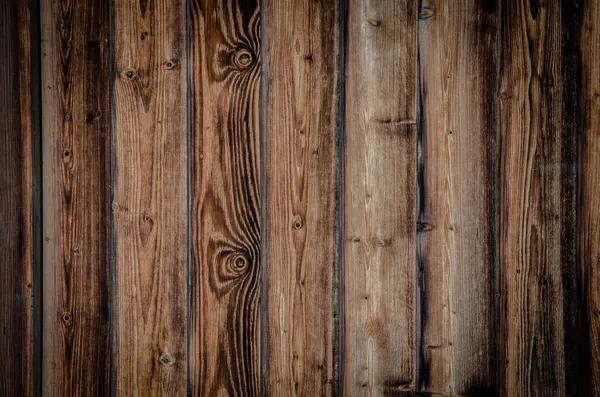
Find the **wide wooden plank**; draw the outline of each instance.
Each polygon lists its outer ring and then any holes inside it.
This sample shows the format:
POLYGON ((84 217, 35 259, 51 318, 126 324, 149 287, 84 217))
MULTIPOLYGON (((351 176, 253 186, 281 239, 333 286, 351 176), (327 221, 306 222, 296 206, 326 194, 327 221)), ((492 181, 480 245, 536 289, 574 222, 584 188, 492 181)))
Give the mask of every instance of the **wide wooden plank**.
POLYGON ((577 352, 579 333, 577 325, 577 273, 576 186, 578 121, 579 117, 573 104, 577 89, 577 38, 579 34, 577 1, 532 2, 523 0, 502 3, 501 19, 500 150, 499 212, 500 326, 500 368, 499 381, 501 395, 571 396, 577 386, 577 352))
POLYGON ((32 156, 35 143, 33 133, 30 82, 31 75, 30 26, 30 16, 27 2, 12 0, 3 2, 0 8, 0 85, 0 285, 0 330, 0 352, 6 361, 0 367, 0 395, 10 397, 32 396, 33 353, 32 349, 33 329, 32 295, 33 271, 36 244, 33 226, 33 208, 35 197, 32 184, 37 161, 32 156))
POLYGON ((189 52, 190 116, 190 221, 191 237, 189 322, 190 326, 190 391, 193 396, 241 395, 255 396, 259 394, 259 335, 260 256, 259 121, 260 34, 258 0, 190 0, 189 5, 189 52))
POLYGON ((584 299, 583 313, 585 338, 583 343, 587 348, 586 362, 588 366, 582 377, 586 378, 584 383, 589 396, 600 396, 600 360, 596 359, 600 356, 600 0, 588 0, 584 2, 583 21, 581 32, 581 50, 582 78, 581 103, 583 114, 582 154, 580 216, 581 263, 583 272, 583 284, 582 288, 584 299))
POLYGON ((266 349, 266 385, 268 393, 275 396, 330 396, 337 393, 338 380, 337 359, 339 331, 336 318, 338 311, 337 281, 339 268, 337 251, 337 187, 338 61, 338 10, 336 0, 317 2, 267 0, 264 5, 263 33, 266 37, 265 60, 266 104, 264 149, 266 158, 265 243, 265 277, 267 300, 266 349))
POLYGON ((186 82, 185 6, 182 0, 131 1, 114 0, 114 11, 114 153, 112 214, 114 221, 114 236, 116 291, 116 339, 115 382, 117 395, 150 396, 183 396, 186 392, 187 349, 186 322, 187 197, 186 82))
POLYGON ((41 0, 42 30, 43 188, 44 244, 43 273, 44 317, 43 332, 43 396, 74 396, 105 395, 109 393, 109 353, 108 221, 109 206, 108 61, 107 3, 99 0, 63 1, 41 0))
POLYGON ((346 395, 383 395, 416 389, 416 384, 416 246, 416 166, 417 148, 416 125, 417 93, 417 1, 349 0, 348 5, 348 25, 345 134, 346 143, 345 162, 344 256, 345 300, 344 391, 346 395))
POLYGON ((421 390, 451 395, 494 395, 495 385, 494 307, 495 303, 495 270, 494 231, 496 105, 496 4, 474 0, 425 0, 421 4, 419 45, 420 60, 422 147, 421 211, 420 215, 418 260, 422 270, 421 313, 421 390))

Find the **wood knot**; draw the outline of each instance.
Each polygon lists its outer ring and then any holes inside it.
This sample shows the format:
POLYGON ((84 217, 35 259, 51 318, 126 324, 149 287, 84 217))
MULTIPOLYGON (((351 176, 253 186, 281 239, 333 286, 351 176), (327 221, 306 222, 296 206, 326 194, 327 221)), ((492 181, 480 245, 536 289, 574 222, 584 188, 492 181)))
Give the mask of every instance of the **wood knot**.
POLYGON ((312 64, 313 62, 313 56, 312 54, 308 54, 304 56, 304 59, 307 63, 312 64))
POLYGON ((175 68, 177 65, 177 59, 175 58, 170 58, 172 59, 168 61, 164 64, 164 68, 167 70, 170 70, 175 68))
POLYGON ((417 222, 417 232, 428 232, 434 229, 434 225, 428 222, 424 222, 420 221, 422 222, 417 222))
POLYGON ((297 214, 297 215, 294 216, 292 224, 292 228, 295 230, 300 230, 303 226, 303 221, 301 216, 297 214))
POLYGON ((367 19, 367 24, 368 22, 371 26, 378 27, 382 25, 382 21, 380 19, 376 19, 370 18, 372 19, 367 19))
POLYGON ((98 110, 91 112, 88 114, 86 122, 89 123, 90 123, 101 118, 102 114, 103 113, 99 110, 98 110))
POLYGON ((71 313, 68 311, 64 311, 61 317, 63 324, 67 327, 71 327, 73 323, 73 319, 71 313))
POLYGON ((68 158, 70 157, 72 153, 70 149, 68 148, 67 148, 63 150, 63 154, 62 152, 64 158, 68 158))
POLYGON ((146 40, 149 34, 149 33, 145 31, 141 33, 140 37, 142 41, 146 40))
POLYGON ((248 48, 244 47, 239 47, 241 48, 236 49, 232 57, 232 62, 235 67, 239 70, 245 70, 249 68, 252 64, 254 60, 254 56, 252 52, 248 48))
POLYGON ((432 17, 434 13, 433 9, 430 7, 424 6, 426 7, 422 7, 419 12, 419 19, 424 20, 426 20, 432 17))
POLYGON ((72 117, 69 113, 68 115, 65 115, 63 119, 66 122, 70 122, 72 121, 72 117))
POLYGON ((114 202, 111 204, 111 208, 113 212, 117 212, 119 210, 119 206, 118 203, 114 202))
POLYGON ((371 239, 371 244, 376 247, 380 248, 387 247, 391 245, 391 239, 387 238, 384 238, 376 237, 371 239))
POLYGON ((170 366, 174 364, 174 359, 167 353, 162 353, 160 356, 158 362, 159 360, 160 365, 165 366, 170 366))
POLYGON ((130 68, 127 68, 123 70, 121 74, 122 77, 128 80, 134 80, 136 76, 135 70, 134 70, 130 68))

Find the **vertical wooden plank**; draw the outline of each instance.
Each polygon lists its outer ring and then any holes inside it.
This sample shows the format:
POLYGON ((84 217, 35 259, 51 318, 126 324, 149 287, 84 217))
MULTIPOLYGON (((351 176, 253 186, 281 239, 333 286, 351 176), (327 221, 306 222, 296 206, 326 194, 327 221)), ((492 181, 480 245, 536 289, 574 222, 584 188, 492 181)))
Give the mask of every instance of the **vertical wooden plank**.
POLYGON ((116 395, 155 396, 183 396, 186 392, 187 345, 186 338, 186 280, 187 236, 186 209, 187 203, 186 84, 185 1, 156 0, 152 1, 114 0, 114 21, 115 80, 114 85, 114 167, 113 171, 114 199, 112 205, 116 254, 115 260, 116 278, 116 395))
POLYGON ((421 390, 449 395, 495 395, 494 327, 495 283, 494 228, 496 104, 496 5, 494 1, 484 2, 476 0, 423 0, 420 12, 420 64, 423 174, 421 192, 423 203, 420 216, 418 260, 423 271, 421 348, 422 364, 421 390))
POLYGON ((0 8, 0 87, 0 172, 0 299, 2 306, 0 313, 0 351, 5 362, 0 367, 0 395, 10 397, 32 396, 32 343, 33 334, 32 299, 32 275, 34 238, 32 209, 34 197, 32 188, 34 160, 32 154, 33 137, 30 89, 31 68, 30 33, 30 16, 27 2, 13 0, 4 2, 0 8))
POLYGON ((417 1, 350 0, 348 4, 348 34, 346 95, 345 212, 344 260, 345 282, 345 349, 344 390, 347 395, 382 395, 414 390, 416 386, 415 372, 416 343, 415 339, 416 297, 416 177, 417 39, 417 1))
POLYGON ((578 50, 577 1, 552 1, 544 2, 515 1, 503 3, 501 13, 500 158, 499 233, 499 259, 501 288, 500 381, 501 396, 521 395, 558 396, 573 395, 577 373, 577 281, 576 216, 577 113, 572 105, 573 93, 577 91, 577 74, 575 68, 578 50))
POLYGON ((337 1, 329 0, 318 2, 291 1, 287 2, 267 0, 265 4, 263 30, 268 45, 265 49, 266 113, 265 137, 266 165, 265 277, 266 281, 268 319, 266 334, 266 381, 268 393, 279 396, 331 396, 337 391, 336 357, 338 336, 335 325, 337 310, 336 284, 338 267, 337 255, 336 218, 338 91, 338 16, 337 1))
POLYGON ((583 23, 581 34, 582 73, 582 87, 581 98, 583 114, 582 157, 581 188, 581 216, 580 221, 581 259, 583 272, 584 316, 586 337, 584 343, 587 347, 588 378, 587 387, 590 396, 600 396, 600 361, 596 358, 600 357, 600 195, 600 33, 600 0, 586 0, 584 4, 583 23))
POLYGON ((71 396, 108 395, 109 388, 108 244, 108 77, 107 12, 106 1, 65 1, 43 0, 41 4, 42 24, 42 78, 43 138, 44 256, 43 395, 48 396, 71 396))
POLYGON ((243 395, 258 396, 260 383, 259 364, 260 224, 259 163, 259 82, 261 65, 259 5, 257 0, 189 0, 189 58, 191 171, 190 180, 192 258, 190 264, 190 383, 192 396, 243 395))

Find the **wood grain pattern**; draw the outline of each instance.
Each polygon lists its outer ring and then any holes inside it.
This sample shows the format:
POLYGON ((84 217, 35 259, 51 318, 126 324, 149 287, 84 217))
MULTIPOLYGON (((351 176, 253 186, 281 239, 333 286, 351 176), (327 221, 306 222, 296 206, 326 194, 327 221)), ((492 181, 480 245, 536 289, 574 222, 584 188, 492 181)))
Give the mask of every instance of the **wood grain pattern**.
POLYGON ((446 394, 493 396, 495 388, 494 319, 495 291, 494 230, 496 99, 496 4, 472 0, 451 1, 443 0, 427 0, 422 2, 420 14, 420 44, 422 152, 423 171, 418 260, 423 272, 421 335, 421 390, 446 394))
POLYGON ((209 1, 192 0, 189 4, 189 32, 190 134, 190 185, 192 256, 190 264, 190 383, 192 396, 255 396, 259 394, 259 335, 260 256, 259 127, 260 26, 258 1, 252 0, 209 1))
POLYGON ((105 1, 63 1, 43 0, 41 4, 42 18, 42 80, 43 138, 44 255, 43 396, 72 396, 105 395, 109 394, 109 363, 108 252, 108 138, 108 81, 107 10, 105 1))
POLYGON ((600 2, 596 0, 585 1, 584 18, 581 33, 582 80, 581 104, 583 112, 582 158, 581 187, 581 216, 580 220, 581 260, 584 284, 582 289, 584 301, 583 313, 586 337, 584 343, 588 348, 586 377, 589 396, 600 396, 600 361, 596 358, 600 356, 600 160, 600 2))
POLYGON ((16 0, 4 2, 0 9, 0 118, 0 300, 0 351, 5 362, 0 367, 0 395, 10 397, 32 396, 33 344, 33 329, 32 296, 34 244, 33 217, 32 209, 35 191, 31 190, 36 159, 32 158, 33 137, 30 89, 30 17, 27 3, 16 0))
POLYGON ((503 3, 501 13, 500 149, 499 236, 500 298, 502 304, 500 314, 500 391, 503 396, 561 396, 572 395, 577 373, 577 328, 574 320, 576 303, 576 192, 577 114, 572 109, 570 93, 577 91, 577 73, 573 70, 578 49, 573 40, 578 34, 576 19, 577 2, 542 2, 517 1, 503 3))
POLYGON ((337 92, 338 66, 338 9, 335 1, 310 2, 296 1, 285 2, 268 0, 264 4, 263 31, 268 40, 265 50, 266 118, 264 148, 266 152, 265 257, 265 279, 267 293, 266 366, 266 385, 268 393, 277 396, 330 396, 336 394, 338 381, 336 362, 338 336, 336 331, 337 299, 335 287, 338 272, 336 228, 337 138, 338 97, 337 92))
POLYGON ((186 267, 187 251, 186 196, 187 192, 186 92, 185 2, 163 0, 147 1, 115 0, 114 34, 115 64, 114 99, 114 200, 112 204, 114 222, 116 285, 116 349, 115 378, 117 395, 152 396, 183 396, 186 391, 187 349, 186 322, 186 267))
POLYGON ((345 187, 344 240, 345 315, 344 392, 348 395, 386 395, 416 389, 416 323, 416 177, 417 41, 417 2, 391 2, 384 0, 351 0, 348 4, 348 42, 347 46, 345 187))

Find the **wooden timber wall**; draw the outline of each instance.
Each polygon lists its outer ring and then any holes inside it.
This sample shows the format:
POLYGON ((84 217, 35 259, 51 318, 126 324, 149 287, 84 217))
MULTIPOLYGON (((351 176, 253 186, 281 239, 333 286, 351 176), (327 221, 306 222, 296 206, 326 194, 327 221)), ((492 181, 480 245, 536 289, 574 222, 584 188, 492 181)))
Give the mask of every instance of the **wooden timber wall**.
POLYGON ((600 396, 600 0, 1 0, 0 8, 0 308, 0 397, 147 396, 461 396, 465 397, 562 396, 600 396))

